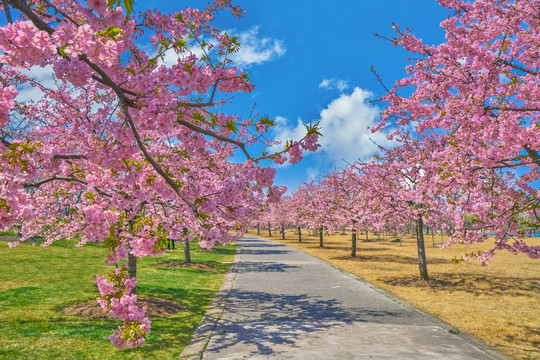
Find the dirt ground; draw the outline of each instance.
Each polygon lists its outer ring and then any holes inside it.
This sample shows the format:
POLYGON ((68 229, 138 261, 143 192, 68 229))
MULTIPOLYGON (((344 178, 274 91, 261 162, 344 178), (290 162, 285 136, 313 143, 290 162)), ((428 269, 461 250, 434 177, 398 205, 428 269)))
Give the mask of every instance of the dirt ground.
MULTIPOLYGON (((152 318, 167 317, 175 314, 182 310, 184 306, 176 302, 164 299, 142 297, 137 299, 137 305, 141 307, 143 306, 147 306, 147 310, 146 315, 152 318)), ((93 299, 89 301, 71 306, 62 310, 60 314, 64 315, 91 318, 114 318, 103 310, 94 298, 93 299)))
MULTIPOLYGON (((540 359, 540 260, 533 260, 522 254, 514 255, 507 252, 499 252, 494 258, 490 267, 486 268, 474 261, 456 264, 452 260, 472 251, 491 248, 491 242, 468 248, 457 246, 441 250, 438 245, 447 239, 439 234, 425 235, 428 269, 431 280, 427 282, 419 280, 416 240, 410 236, 403 237, 401 242, 398 236, 389 234, 385 236, 371 233, 367 242, 364 233, 360 234, 356 257, 351 257, 351 233, 336 232, 324 237, 324 247, 320 249, 318 236, 310 236, 304 228, 300 244, 296 230, 290 229, 286 232, 285 240, 281 239, 282 235, 277 230, 269 238, 267 229, 261 229, 259 236, 284 242, 330 262, 390 292, 416 306, 518 359, 540 359)), ((539 246, 540 239, 536 238, 529 241, 539 246)), ((257 230, 253 229, 248 234, 257 235, 257 230)))

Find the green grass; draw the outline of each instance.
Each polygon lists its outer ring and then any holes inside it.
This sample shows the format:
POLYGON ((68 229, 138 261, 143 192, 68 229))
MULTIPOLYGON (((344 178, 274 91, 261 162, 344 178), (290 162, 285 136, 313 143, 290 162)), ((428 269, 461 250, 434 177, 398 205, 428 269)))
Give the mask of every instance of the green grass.
POLYGON ((207 305, 219 289, 230 266, 221 262, 231 262, 236 251, 235 246, 216 246, 223 252, 192 251, 192 261, 209 263, 215 265, 214 269, 205 270, 189 269, 159 268, 152 266, 159 261, 184 261, 182 247, 173 253, 165 253, 161 258, 146 258, 138 261, 138 295, 161 298, 179 302, 185 306, 184 310, 168 318, 152 318, 152 329, 146 342, 139 348, 116 350, 107 338, 121 321, 107 319, 101 320, 58 315, 60 311, 67 306, 95 299, 99 293, 93 280, 94 274, 103 274, 113 267, 105 267, 105 250, 95 244, 88 244, 81 248, 73 248, 73 242, 59 241, 47 248, 41 248, 25 242, 15 249, 8 249, 5 241, 0 243, 0 359, 170 359, 177 358, 204 314, 207 305))

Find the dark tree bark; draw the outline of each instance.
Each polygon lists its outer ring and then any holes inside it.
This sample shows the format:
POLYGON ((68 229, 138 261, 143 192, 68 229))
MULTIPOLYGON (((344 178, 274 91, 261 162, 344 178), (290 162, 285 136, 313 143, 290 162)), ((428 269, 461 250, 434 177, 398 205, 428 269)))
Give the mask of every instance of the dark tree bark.
MULTIPOLYGON (((137 257, 130 253, 129 251, 128 256, 128 277, 131 278, 136 278, 137 276, 137 257)), ((136 292, 136 288, 134 288, 132 292, 134 295, 136 292)))
POLYGON ((324 246, 323 241, 323 227, 321 226, 319 230, 320 230, 319 233, 319 238, 320 242, 319 246, 322 247, 324 246))
POLYGON ((368 230, 365 230, 366 240, 367 243, 369 240, 369 234, 368 230))
POLYGON ((272 236, 271 231, 271 225, 272 224, 268 223, 268 227, 269 237, 271 237, 272 236))
MULTIPOLYGON (((186 238, 184 244, 184 248, 185 262, 187 263, 191 263, 190 244, 187 238, 186 238)), ((187 236, 188 230, 187 228, 183 228, 183 233, 185 237, 187 236)))
POLYGON ((417 231, 417 242, 418 256, 420 275, 421 280, 429 280, 429 277, 427 267, 427 262, 426 258, 423 231, 423 221, 421 215, 416 222, 417 226, 416 225, 417 231))
POLYGON ((302 237, 301 228, 298 224, 298 230, 299 242, 302 242, 302 237))
POLYGON ((282 225, 282 240, 285 240, 285 228, 283 224, 282 225))
POLYGON ((356 229, 353 228, 352 231, 352 246, 351 255, 352 257, 356 257, 357 241, 357 234, 356 229))
POLYGON ((260 223, 258 223, 257 226, 257 234, 260 235, 260 223))

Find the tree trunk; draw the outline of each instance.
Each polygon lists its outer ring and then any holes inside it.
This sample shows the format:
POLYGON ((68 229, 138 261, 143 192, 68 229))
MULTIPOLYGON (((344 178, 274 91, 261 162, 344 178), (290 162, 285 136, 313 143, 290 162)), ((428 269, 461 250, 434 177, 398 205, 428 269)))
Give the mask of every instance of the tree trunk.
POLYGON ((298 230, 299 242, 302 242, 302 237, 301 228, 302 227, 298 226, 298 230))
POLYGON ((366 240, 366 242, 369 242, 369 231, 367 230, 365 230, 366 240))
POLYGON ((282 227, 282 240, 285 240, 285 228, 283 224, 282 227))
POLYGON ((429 277, 427 267, 427 262, 426 258, 424 241, 423 230, 423 221, 421 215, 416 222, 417 224, 417 244, 418 256, 420 275, 421 280, 429 280, 429 277))
POLYGON ((272 236, 271 231, 271 225, 272 224, 268 223, 268 227, 269 237, 271 237, 272 236))
POLYGON ((356 229, 353 228, 352 231, 352 248, 351 255, 352 257, 356 257, 357 240, 357 236, 356 229))
MULTIPOLYGON (((190 244, 187 238, 186 237, 184 244, 184 248, 185 262, 187 263, 191 263, 190 244)), ((183 228, 183 232, 184 236, 186 236, 188 232, 188 230, 187 228, 183 228)))
POLYGON ((321 226, 319 230, 320 230, 319 233, 319 238, 320 242, 319 246, 322 247, 324 246, 323 241, 323 227, 321 226))
POLYGON ((258 223, 257 226, 257 234, 260 235, 260 223, 258 223))
MULTIPOLYGON (((136 278, 137 272, 137 257, 132 254, 131 251, 132 250, 130 244, 129 246, 129 251, 127 256, 128 264, 128 278, 136 278)), ((132 220, 129 220, 128 226, 130 231, 133 231, 133 227, 134 227, 135 222, 132 218, 132 220)), ((136 287, 132 290, 132 294, 136 294, 136 287)))
MULTIPOLYGON (((137 268, 137 257, 130 253, 129 251, 128 256, 128 277, 131 278, 136 278, 137 268)), ((136 292, 136 288, 134 288, 132 292, 132 294, 135 294, 136 292)))

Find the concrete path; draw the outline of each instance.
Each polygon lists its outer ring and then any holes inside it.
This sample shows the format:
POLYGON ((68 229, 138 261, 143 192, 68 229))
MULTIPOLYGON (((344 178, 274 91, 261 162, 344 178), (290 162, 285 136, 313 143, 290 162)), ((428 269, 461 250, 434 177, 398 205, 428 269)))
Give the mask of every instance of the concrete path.
POLYGON ((181 358, 201 358, 200 352, 207 343, 202 359, 206 360, 221 359, 403 359, 510 359, 503 354, 466 334, 459 333, 449 325, 423 312, 349 273, 339 270, 328 263, 287 245, 254 237, 246 237, 238 243, 239 253, 235 259, 235 263, 222 290, 212 305, 191 343, 182 354, 181 358))

